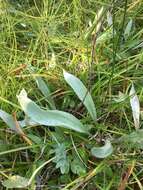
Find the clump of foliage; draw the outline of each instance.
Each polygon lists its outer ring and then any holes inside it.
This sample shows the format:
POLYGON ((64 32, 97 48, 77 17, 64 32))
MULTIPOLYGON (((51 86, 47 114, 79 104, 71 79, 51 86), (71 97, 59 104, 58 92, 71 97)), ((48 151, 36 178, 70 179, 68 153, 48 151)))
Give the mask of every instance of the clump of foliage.
POLYGON ((0 2, 0 28, 1 32, 0 39, 0 122, 0 189, 10 188, 31 189, 69 190, 86 189, 92 190, 96 188, 102 190, 116 189, 120 190, 127 189, 142 189, 142 138, 143 134, 142 127, 142 54, 142 13, 143 1, 115 1, 111 2, 107 0, 93 2, 93 0, 64 0, 60 1, 46 0, 8 0, 0 2))
MULTIPOLYGON (((87 158, 85 161, 85 154, 84 149, 80 148, 76 148, 72 139, 75 150, 72 154, 68 154, 68 147, 70 150, 72 144, 66 143, 66 139, 63 138, 63 132, 59 133, 60 127, 62 127, 82 133, 89 134, 88 124, 82 124, 79 119, 78 119, 71 114, 61 111, 55 109, 55 104, 50 94, 50 90, 42 79, 38 77, 36 80, 40 90, 43 95, 45 95, 48 100, 49 106, 54 109, 50 110, 49 108, 41 109, 35 102, 28 98, 25 90, 23 89, 17 97, 21 107, 25 114, 25 119, 21 121, 18 121, 11 115, 0 109, 0 116, 9 126, 13 130, 18 134, 22 136, 29 144, 33 143, 27 138, 22 130, 23 127, 28 126, 37 126, 41 125, 46 126, 53 126, 58 127, 58 130, 53 133, 54 138, 57 143, 58 144, 54 145, 52 153, 55 153, 55 157, 52 161, 56 163, 56 168, 60 168, 61 173, 64 174, 69 173, 69 168, 75 174, 81 175, 86 173, 86 167, 87 158), (58 140, 58 138, 61 139, 62 137, 62 141, 58 140), (57 139, 57 135, 59 136, 57 139), (40 85, 39 83, 40 80, 40 85)), ((90 94, 86 88, 83 84, 79 79, 68 72, 64 71, 64 77, 68 84, 72 87, 74 91, 85 106, 94 122, 97 120, 96 109, 92 98, 90 94)), ((91 153, 98 158, 104 158, 108 156, 112 153, 113 149, 111 144, 109 140, 105 143, 107 144, 101 148, 92 148, 91 153)), ((9 180, 3 183, 5 186, 10 188, 10 186, 15 187, 22 187, 29 186, 31 181, 31 177, 28 182, 25 178, 21 177, 17 177, 13 180, 14 176, 9 180)))

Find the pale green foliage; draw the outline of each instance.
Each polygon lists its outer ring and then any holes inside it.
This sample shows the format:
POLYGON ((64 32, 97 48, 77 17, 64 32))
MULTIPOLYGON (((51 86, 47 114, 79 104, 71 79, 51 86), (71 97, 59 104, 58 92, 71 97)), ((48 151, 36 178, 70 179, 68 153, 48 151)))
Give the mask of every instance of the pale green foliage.
MULTIPOLYGON (((0 60, 0 108, 10 114, 10 120, 5 121, 7 124, 0 122, 1 127, 0 132, 0 161, 1 165, 0 178, 0 189, 8 189, 2 186, 2 182, 14 175, 19 175, 25 177, 29 177, 35 170, 37 177, 32 177, 30 185, 26 189, 31 190, 37 188, 36 185, 42 185, 38 188, 71 190, 84 189, 97 189, 104 190, 119 189, 119 185, 124 183, 123 175, 128 172, 128 168, 132 168, 131 175, 128 179, 124 189, 128 189, 132 190, 136 188, 142 189, 142 143, 143 136, 141 130, 135 132, 131 107, 129 103, 128 86, 130 82, 134 82, 136 87, 137 94, 140 100, 141 112, 143 103, 142 76, 143 76, 142 63, 143 58, 142 19, 143 1, 110 1, 106 0, 92 1, 94 0, 82 1, 74 0, 70 1, 36 0, 28 0, 24 1, 16 0, 1 1, 0 6, 0 13, 1 19, 0 26, 1 30, 0 43, 0 49, 1 53, 0 60), (75 96, 65 88, 63 78, 60 73, 63 68, 81 78, 84 84, 90 81, 92 97, 95 101, 98 117, 97 122, 93 123, 90 113, 83 108, 84 112, 78 109, 79 120, 86 125, 92 126, 89 136, 78 132, 74 130, 71 131, 66 129, 62 126, 48 127, 36 123, 36 127, 31 127, 31 122, 25 121, 26 118, 14 95, 24 87, 28 93, 28 97, 44 110, 50 109, 50 111, 55 109, 50 102, 50 95, 53 100, 56 99, 56 109, 74 113, 82 103, 83 99, 81 101, 75 100, 75 96), (37 176, 37 166, 53 156, 50 151, 59 144, 65 143, 66 156, 70 161, 70 167, 69 174, 61 175, 60 169, 56 170, 55 163, 48 162, 44 169, 40 169, 37 176), (114 155, 105 160, 94 158, 90 150, 95 145, 100 148, 99 141, 112 137, 114 145, 114 155), (16 112, 18 121, 23 119, 19 126, 24 126, 24 134, 33 142, 31 147, 18 135, 14 133, 17 131, 10 132, 6 127, 15 128, 15 122, 13 119, 12 112, 16 112), (88 158, 84 160, 79 151, 80 147, 84 149, 88 158), (32 73, 26 68, 31 64, 36 71, 32 73), (92 73, 88 72, 93 59, 92 73), (113 102, 120 90, 123 93, 113 102), (60 138, 55 137, 53 141, 53 134, 58 133, 60 138), (86 168, 87 172, 82 176, 82 169, 86 168), (74 145, 71 142, 70 135, 73 135, 74 145), (123 135, 125 140, 118 141, 123 135), (43 82, 37 80, 38 76, 43 82), (51 80, 51 85, 46 83, 51 80), (33 83, 36 81, 38 87, 33 83), (65 180, 60 179, 64 176, 65 180), (131 164, 134 159, 134 165, 131 164), (50 85, 53 90, 49 89, 50 85), (62 136, 59 131, 63 132, 62 136), (110 77, 113 72, 112 79, 110 77), (90 73, 92 75, 89 80, 90 73), (83 168, 80 167, 83 163, 83 168)), ((143 121, 140 119, 139 127, 142 128, 143 121)), ((28 121, 33 121, 28 117, 28 121)))
POLYGON ((71 170, 74 174, 78 174, 80 176, 86 173, 86 169, 84 165, 78 157, 76 157, 76 159, 75 157, 71 163, 71 170))
POLYGON ((79 120, 72 115, 66 112, 61 111, 57 110, 44 110, 40 108, 37 104, 27 97, 27 94, 25 90, 22 90, 20 94, 16 97, 18 97, 18 100, 22 108, 26 115, 27 115, 34 121, 40 125, 51 126, 55 126, 64 127, 68 129, 70 129, 83 133, 87 133, 87 129, 82 124, 79 120))
POLYGON ((91 150, 92 155, 98 158, 104 158, 110 155, 111 153, 112 155, 113 149, 113 148, 110 141, 108 140, 106 140, 105 145, 101 147, 93 147, 91 150))
POLYGON ((96 113, 96 109, 92 98, 90 92, 89 94, 88 90, 84 85, 78 78, 71 74, 65 71, 63 71, 64 77, 66 81, 71 87, 82 102, 87 109, 93 120, 96 121, 97 117, 96 113))
POLYGON ((129 37, 132 29, 133 24, 133 20, 131 18, 127 25, 124 32, 124 37, 127 38, 129 37))
POLYGON ((133 84, 132 85, 130 92, 130 102, 133 116, 135 128, 138 129, 139 129, 140 125, 140 104, 139 99, 137 95, 133 84))
POLYGON ((14 176, 12 176, 8 179, 3 182, 3 186, 6 186, 4 187, 12 189, 15 188, 24 188, 28 186, 28 184, 29 180, 27 178, 16 175, 14 176))
MULTIPOLYGON (((18 133, 18 131, 16 127, 15 120, 14 122, 14 117, 10 114, 9 114, 6 112, 0 109, 0 118, 13 130, 18 133)), ((26 116, 25 115, 25 119, 24 120, 18 121, 19 126, 23 128, 23 127, 30 126, 34 126, 38 125, 38 124, 26 116)))
POLYGON ((141 129, 136 131, 135 131, 129 134, 125 135, 124 136, 120 138, 120 142, 125 145, 126 145, 130 148, 142 149, 143 147, 143 129, 141 129))
POLYGON ((56 148, 54 150, 55 154, 55 158, 54 161, 56 164, 56 168, 60 168, 61 173, 64 174, 69 172, 70 165, 69 160, 67 156, 66 149, 65 145, 62 143, 63 144, 58 144, 56 148))
POLYGON ((15 128, 15 123, 13 118, 12 115, 8 114, 8 113, 2 110, 0 110, 0 117, 12 130, 17 131, 16 126, 15 128))

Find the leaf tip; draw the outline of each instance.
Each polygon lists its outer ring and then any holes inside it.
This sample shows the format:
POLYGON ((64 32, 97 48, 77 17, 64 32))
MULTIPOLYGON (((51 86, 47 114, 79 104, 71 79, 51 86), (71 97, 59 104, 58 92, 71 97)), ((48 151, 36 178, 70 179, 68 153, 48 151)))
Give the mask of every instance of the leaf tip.
POLYGON ((17 94, 17 97, 18 99, 22 97, 27 97, 27 93, 25 89, 23 88, 19 94, 18 96, 17 94))
POLYGON ((63 74, 64 78, 67 76, 68 72, 64 69, 63 70, 63 74))

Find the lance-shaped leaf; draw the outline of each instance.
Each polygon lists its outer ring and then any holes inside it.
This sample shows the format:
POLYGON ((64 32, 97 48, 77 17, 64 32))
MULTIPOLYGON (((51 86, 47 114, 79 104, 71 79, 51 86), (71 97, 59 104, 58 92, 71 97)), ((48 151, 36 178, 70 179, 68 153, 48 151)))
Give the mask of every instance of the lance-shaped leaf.
MULTIPOLYGON (((18 132, 17 127, 16 129, 16 124, 14 120, 14 117, 10 114, 0 109, 0 118, 13 130, 17 132, 18 132)), ((38 125, 38 124, 30 119, 30 118, 27 117, 26 116, 24 120, 18 121, 20 127, 23 127, 21 128, 28 126, 34 126, 38 125)))
POLYGON ((15 124, 14 118, 12 117, 13 116, 4 111, 0 109, 0 117, 12 130, 17 131, 15 124))
POLYGON ((133 83, 130 91, 130 95, 129 93, 130 97, 130 102, 133 116, 135 128, 138 129, 139 129, 140 121, 140 105, 138 97, 136 94, 136 93, 133 83))
POLYGON ((84 105, 87 109, 93 120, 96 121, 97 118, 96 113, 96 109, 92 98, 90 93, 89 93, 87 89, 84 85, 78 78, 71 74, 65 71, 63 71, 63 74, 66 81, 71 87, 79 98, 83 103, 84 105))
POLYGON ((63 127, 69 129, 70 129, 83 133, 88 133, 87 128, 75 117, 71 114, 62 111, 56 110, 44 110, 39 107, 36 103, 27 97, 27 94, 24 88, 18 96, 18 100, 23 110, 26 114, 28 116, 35 122, 45 126, 56 126, 63 127))
POLYGON ((108 140, 106 140, 105 145, 101 147, 93 147, 91 150, 92 155, 96 157, 97 158, 105 158, 108 157, 111 153, 112 155, 113 149, 113 147, 110 141, 108 140))
POLYGON ((108 11, 107 14, 107 22, 109 27, 112 26, 113 22, 112 14, 108 11))
POLYGON ((125 37, 129 37, 129 35, 130 35, 133 23, 132 18, 128 23, 125 29, 124 34, 125 37))

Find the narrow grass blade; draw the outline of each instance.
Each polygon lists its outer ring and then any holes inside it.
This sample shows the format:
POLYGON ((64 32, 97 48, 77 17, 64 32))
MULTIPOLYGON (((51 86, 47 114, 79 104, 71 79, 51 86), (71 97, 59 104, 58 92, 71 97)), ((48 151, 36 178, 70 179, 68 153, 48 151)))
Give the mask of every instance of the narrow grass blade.
POLYGON ((49 106, 53 109, 57 109, 56 108, 53 98, 51 97, 51 93, 47 85, 41 77, 35 77, 36 82, 39 89, 42 93, 47 99, 49 104, 51 105, 49 106))
MULTIPOLYGON (((34 77, 34 78, 38 87, 41 92, 46 98, 49 104, 52 109, 56 109, 56 108, 53 98, 51 97, 51 93, 49 88, 48 85, 49 84, 46 84, 44 80, 39 76, 38 76, 34 77)), ((28 66, 30 73, 35 73, 35 68, 33 66, 30 65, 28 66)))
POLYGON ((129 96, 119 91, 119 93, 118 98, 114 98, 114 100, 116 103, 120 103, 123 102, 121 103, 125 102, 128 97, 129 96))
POLYGON ((88 133, 87 128, 85 128, 82 124, 77 118, 70 114, 62 111, 56 110, 44 110, 40 108, 37 104, 27 97, 27 94, 24 88, 18 96, 18 100, 23 110, 32 120, 41 125, 48 126, 56 126, 63 127, 69 129, 71 129, 78 132, 84 133, 88 133))
POLYGON ((97 117, 96 113, 96 109, 92 98, 86 87, 84 85, 78 78, 71 74, 65 71, 63 71, 63 74, 66 81, 71 87, 79 98, 83 103, 84 105, 87 109, 93 120, 96 121, 97 117))
POLYGON ((140 105, 138 97, 136 94, 136 93, 133 83, 130 91, 130 95, 129 93, 130 97, 130 102, 133 116, 135 128, 138 129, 139 129, 140 121, 140 105))
POLYGON ((92 155, 96 157, 97 158, 105 158, 109 156, 111 153, 112 155, 113 149, 111 142, 108 140, 105 142, 105 145, 101 147, 93 147, 91 150, 92 155))

